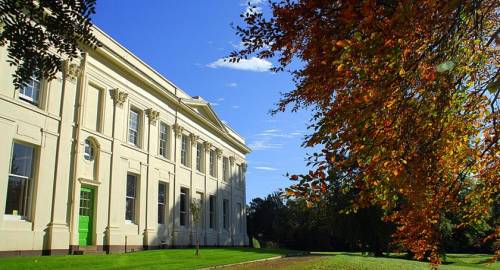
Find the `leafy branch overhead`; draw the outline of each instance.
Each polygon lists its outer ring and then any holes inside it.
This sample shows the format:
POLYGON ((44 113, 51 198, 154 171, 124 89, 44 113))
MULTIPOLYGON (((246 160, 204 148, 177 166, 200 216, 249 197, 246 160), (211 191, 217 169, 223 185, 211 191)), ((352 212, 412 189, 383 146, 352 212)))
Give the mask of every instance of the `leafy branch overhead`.
POLYGON ((53 79, 58 71, 62 71, 62 60, 67 59, 77 59, 81 54, 80 45, 84 45, 94 48, 100 45, 93 33, 90 16, 95 13, 95 0, 40 0, 36 1, 30 0, 0 0, 0 46, 7 46, 8 58, 10 65, 15 66, 14 82, 15 86, 19 87, 32 76, 43 77, 49 79, 53 79))
MULTIPOLYGON (((413 1, 339 0, 331 1, 309 0, 270 0, 270 15, 260 12, 243 14, 244 25, 235 28, 245 48, 231 53, 232 61, 251 56, 276 59, 279 63, 276 72, 291 68, 296 83, 295 88, 282 96, 276 111, 295 110, 308 106, 314 110, 309 136, 303 144, 308 147, 318 147, 322 150, 310 157, 309 164, 314 168, 307 174, 290 176, 296 183, 287 191, 289 196, 307 198, 311 204, 322 201, 331 190, 338 189, 357 194, 348 210, 377 206, 384 210, 384 219, 392 222, 398 227, 392 238, 401 251, 410 251, 420 260, 428 259, 437 265, 440 261, 442 230, 441 224, 448 214, 459 216, 462 223, 456 227, 479 224, 492 214, 493 206, 498 206, 500 186, 498 170, 499 165, 498 58, 498 27, 500 2, 493 0, 413 1), (291 65, 296 59, 299 65, 291 65)), ((499 238, 494 232, 489 238, 499 238)))

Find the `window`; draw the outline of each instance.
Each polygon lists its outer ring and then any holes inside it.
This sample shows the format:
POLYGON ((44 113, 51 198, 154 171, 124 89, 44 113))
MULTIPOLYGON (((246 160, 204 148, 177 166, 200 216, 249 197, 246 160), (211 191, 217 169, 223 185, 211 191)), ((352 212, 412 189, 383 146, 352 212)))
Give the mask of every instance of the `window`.
POLYGON ((188 196, 189 190, 186 188, 181 188, 180 195, 180 224, 181 226, 185 226, 187 225, 188 215, 188 204, 189 194, 188 196))
POLYGON ((215 229, 216 225, 216 198, 214 195, 210 195, 209 198, 209 228, 214 229, 215 229))
POLYGON ((215 150, 210 150, 209 158, 210 174, 211 176, 216 177, 216 155, 215 150))
POLYGON ((37 105, 39 101, 40 92, 41 88, 41 80, 37 76, 33 75, 28 82, 23 83, 20 89, 19 93, 19 97, 23 100, 27 101, 33 104, 37 105))
POLYGON ((88 139, 86 139, 84 143, 84 156, 85 160, 89 160, 90 161, 94 159, 94 148, 92 142, 88 139))
POLYGON ((186 135, 182 135, 181 148, 181 164, 185 166, 188 166, 188 136, 186 135))
POLYGON ((125 217, 126 221, 133 222, 131 223, 135 222, 136 197, 137 185, 137 176, 129 174, 127 176, 126 197, 126 210, 125 217))
POLYGON ((201 143, 197 143, 196 152, 196 169, 201 172, 203 171, 203 163, 202 165, 203 159, 203 145, 201 143))
POLYGON ((243 174, 242 165, 237 165, 238 177, 237 175, 238 179, 236 180, 238 180, 238 184, 241 185, 243 185, 243 174))
POLYGON ((140 118, 139 120, 140 113, 136 110, 132 109, 130 110, 129 119, 129 143, 130 143, 136 146, 139 146, 139 141, 140 131, 139 127, 140 123, 140 118))
POLYGON ((165 224, 166 216, 166 211, 167 187, 166 183, 162 182, 160 182, 158 188, 158 224, 165 224))
POLYGON ((169 130, 167 125, 163 123, 161 123, 160 126, 160 134, 159 147, 159 151, 160 155, 166 158, 168 158, 168 151, 169 153, 168 146, 169 130))
POLYGON ((223 157, 223 181, 226 181, 226 183, 229 179, 229 161, 227 157, 223 157))
POLYGON ((86 89, 86 94, 84 108, 84 117, 83 122, 84 126, 92 130, 100 132, 102 131, 102 118, 103 96, 104 90, 93 85, 89 84, 86 89))
POLYGON ((223 201, 223 228, 227 230, 229 227, 229 200, 225 199, 223 201))
POLYGON ((24 144, 14 143, 11 161, 11 167, 8 179, 7 197, 6 204, 5 214, 27 218, 30 214, 31 196, 33 184, 33 171, 34 155, 35 151, 33 147, 24 144))

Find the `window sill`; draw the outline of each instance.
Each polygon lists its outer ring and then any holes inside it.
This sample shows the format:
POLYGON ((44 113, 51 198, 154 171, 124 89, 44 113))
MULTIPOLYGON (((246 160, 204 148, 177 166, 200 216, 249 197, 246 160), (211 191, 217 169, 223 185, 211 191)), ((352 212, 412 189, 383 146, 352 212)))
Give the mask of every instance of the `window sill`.
POLYGON ((6 214, 5 216, 4 214, 4 220, 7 221, 11 221, 27 223, 31 223, 31 221, 29 221, 27 217, 18 215, 10 215, 6 214))

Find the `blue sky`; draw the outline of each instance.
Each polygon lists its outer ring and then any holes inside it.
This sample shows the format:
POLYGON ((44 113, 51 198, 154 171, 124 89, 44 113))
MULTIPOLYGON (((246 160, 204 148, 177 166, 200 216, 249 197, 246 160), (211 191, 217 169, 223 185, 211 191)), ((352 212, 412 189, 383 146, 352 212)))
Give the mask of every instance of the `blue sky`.
MULTIPOLYGON (((264 196, 291 183, 284 175, 288 172, 293 173, 300 173, 305 171, 305 150, 300 147, 310 117, 307 112, 282 113, 272 117, 269 113, 279 99, 280 92, 287 91, 294 87, 289 73, 274 74, 267 70, 274 63, 255 58, 237 65, 231 65, 222 61, 240 42, 230 24, 241 24, 240 14, 245 11, 247 1, 236 0, 198 1, 176 1, 154 0, 143 1, 125 0, 97 0, 97 12, 93 18, 95 24, 163 75, 192 96, 199 95, 211 102, 219 117, 245 138, 247 143, 253 151, 247 157, 249 168, 247 172, 247 201, 259 196, 264 196)), ((264 0, 250 0, 255 4, 265 10, 264 0)))

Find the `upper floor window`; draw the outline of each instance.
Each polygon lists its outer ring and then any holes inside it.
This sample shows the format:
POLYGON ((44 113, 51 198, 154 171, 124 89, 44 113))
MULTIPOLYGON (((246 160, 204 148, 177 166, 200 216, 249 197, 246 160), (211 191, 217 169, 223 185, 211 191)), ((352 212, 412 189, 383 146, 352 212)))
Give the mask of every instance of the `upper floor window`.
POLYGON ((137 176, 130 174, 127 175, 126 197, 126 206, 125 217, 126 221, 133 223, 135 222, 136 212, 136 207, 137 185, 137 176))
POLYGON ((180 191, 180 224, 181 226, 185 226, 187 225, 188 217, 188 210, 189 198, 189 194, 188 196, 189 190, 186 188, 181 188, 180 191))
POLYGON ((243 174, 242 165, 237 165, 238 174, 237 178, 238 176, 238 184, 241 185, 243 184, 243 174))
POLYGON ((33 75, 27 82, 23 83, 21 87, 20 86, 19 96, 21 99, 29 102, 33 104, 38 105, 41 88, 41 82, 40 78, 35 75, 33 75))
POLYGON ((139 145, 140 129, 140 113, 139 111, 135 109, 131 109, 129 113, 129 135, 128 142, 136 146, 141 146, 139 145))
POLYGON ((215 150, 210 150, 209 157, 209 172, 212 177, 216 177, 216 155, 215 150))
POLYGON ((94 148, 92 142, 88 139, 86 139, 84 143, 84 156, 85 160, 89 160, 90 161, 94 159, 94 148))
POLYGON ((227 157, 223 157, 223 181, 229 181, 229 161, 227 157))
POLYGON ((181 144, 181 164, 185 166, 187 166, 189 165, 188 160, 188 152, 189 154, 188 148, 189 144, 187 135, 182 135, 181 144))
POLYGON ((166 158, 168 158, 168 149, 169 131, 168 127, 165 123, 161 123, 160 126, 160 130, 159 147, 159 151, 160 155, 166 158))
POLYGON ((196 169, 201 172, 203 171, 203 146, 201 143, 197 143, 196 148, 196 169))
POLYGON ((8 180, 7 196, 5 214, 26 218, 30 215, 32 195, 33 183, 34 159, 35 152, 34 147, 18 143, 14 143, 11 159, 11 167, 8 180))
POLYGON ((166 217, 166 213, 167 193, 167 184, 163 182, 159 182, 158 191, 158 224, 165 224, 166 217))

